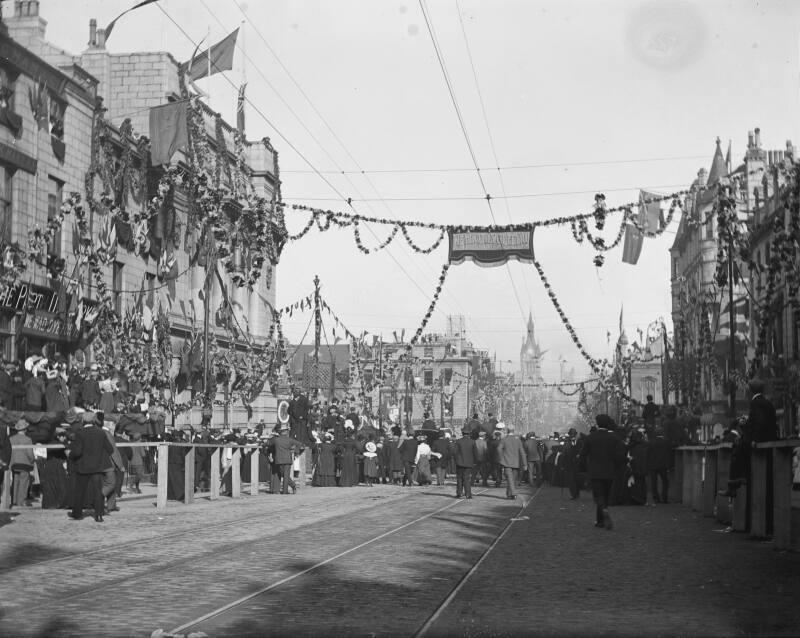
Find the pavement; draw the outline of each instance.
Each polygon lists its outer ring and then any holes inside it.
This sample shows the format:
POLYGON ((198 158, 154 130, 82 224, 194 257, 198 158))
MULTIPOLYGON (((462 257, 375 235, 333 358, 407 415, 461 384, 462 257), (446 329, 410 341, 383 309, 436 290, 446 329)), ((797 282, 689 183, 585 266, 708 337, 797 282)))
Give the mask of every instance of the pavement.
POLYGON ((27 509, 0 517, 0 636, 148 636, 158 628, 185 634, 201 630, 209 636, 380 636, 796 636, 800 625, 800 553, 777 551, 772 544, 752 540, 680 505, 612 507, 614 530, 595 529, 593 505, 587 492, 573 502, 559 488, 521 489, 521 500, 508 501, 502 489, 476 489, 473 501, 454 499, 454 485, 405 488, 394 486, 301 489, 295 496, 262 495, 212 501, 201 497, 191 505, 170 502, 166 512, 156 512, 152 495, 126 496, 105 523, 69 520, 64 511, 27 509))

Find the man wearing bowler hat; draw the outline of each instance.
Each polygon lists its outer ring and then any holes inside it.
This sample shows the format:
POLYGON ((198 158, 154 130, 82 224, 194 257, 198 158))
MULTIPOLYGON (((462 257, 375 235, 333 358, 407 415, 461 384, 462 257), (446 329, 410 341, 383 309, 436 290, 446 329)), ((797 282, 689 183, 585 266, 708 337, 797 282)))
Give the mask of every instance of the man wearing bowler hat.
POLYGON ((281 490, 281 494, 288 494, 288 489, 291 488, 294 494, 296 491, 296 485, 291 476, 293 460, 293 454, 298 454, 302 452, 303 448, 300 442, 289 435, 289 427, 288 422, 280 425, 279 435, 274 440, 274 463, 277 466, 282 485, 281 490))
POLYGON ((94 508, 94 519, 98 522, 103 522, 104 499, 102 492, 102 480, 105 469, 111 465, 110 456, 113 452, 113 447, 102 428, 102 424, 98 426, 96 416, 92 415, 92 419, 85 423, 83 427, 77 431, 69 452, 71 457, 75 461, 76 473, 75 491, 73 495, 73 508, 71 514, 72 520, 79 520, 83 518, 83 505, 86 499, 87 489, 94 508))

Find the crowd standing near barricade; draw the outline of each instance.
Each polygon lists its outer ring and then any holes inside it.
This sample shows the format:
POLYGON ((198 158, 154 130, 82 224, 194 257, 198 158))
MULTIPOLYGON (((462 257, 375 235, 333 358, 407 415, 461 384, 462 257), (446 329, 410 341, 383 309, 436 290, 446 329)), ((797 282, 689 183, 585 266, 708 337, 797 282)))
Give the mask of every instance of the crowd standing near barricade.
MULTIPOLYGON (((670 502, 670 477, 675 465, 675 447, 699 442, 697 412, 654 404, 649 395, 640 416, 618 425, 610 416, 600 413, 587 434, 572 428, 565 434, 543 438, 532 432, 520 434, 514 424, 501 422, 490 411, 483 420, 475 412, 454 435, 426 413, 423 427, 416 431, 392 422, 382 423, 354 400, 310 401, 300 388, 293 387, 285 418, 272 426, 264 422, 240 432, 213 430, 208 411, 198 429, 185 431, 164 427, 164 413, 148 405, 148 397, 97 365, 81 370, 67 369, 65 358, 57 355, 52 362, 35 356, 20 366, 7 362, 0 373, 0 402, 7 422, 0 429, 0 468, 12 470, 11 506, 22 508, 39 501, 41 507, 69 509, 71 518, 79 521, 90 508, 96 521, 119 510, 118 499, 124 494, 140 495, 142 482, 155 482, 156 444, 160 442, 194 443, 194 491, 211 490, 213 446, 235 443, 243 447, 238 468, 233 466, 232 449, 223 447, 219 456, 220 495, 232 495, 232 473, 239 471, 241 483, 264 482, 272 494, 290 494, 305 484, 305 467, 309 467, 311 487, 351 487, 360 485, 443 486, 454 480, 456 498, 472 498, 472 486, 505 488, 507 499, 517 499, 517 488, 525 482, 535 489, 547 484, 562 489, 562 497, 576 500, 589 491, 596 505, 595 526, 613 529, 609 508, 622 505, 653 506, 670 502), (62 442, 64 449, 40 449, 35 443, 62 442), (125 441, 154 443, 150 446, 118 446, 125 441), (256 450, 260 451, 256 468, 250 460, 256 450)), ((733 442, 731 482, 724 494, 733 497, 737 488, 748 483, 747 450, 753 443, 777 439, 774 408, 763 395, 763 383, 753 380, 750 414, 734 420, 707 443, 733 442)), ((168 447, 167 500, 185 500, 186 448, 168 447)), ((793 481, 800 488, 800 463, 795 462, 793 481)))

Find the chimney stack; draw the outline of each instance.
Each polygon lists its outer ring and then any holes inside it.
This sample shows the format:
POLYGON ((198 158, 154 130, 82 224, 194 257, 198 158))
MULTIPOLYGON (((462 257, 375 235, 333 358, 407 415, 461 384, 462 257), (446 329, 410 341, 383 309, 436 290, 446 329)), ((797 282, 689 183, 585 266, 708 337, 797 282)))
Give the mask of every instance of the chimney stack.
POLYGON ((92 47, 96 46, 96 40, 97 22, 95 18, 91 18, 89 24, 89 39, 88 46, 92 47))
POLYGON ((755 135, 755 146, 758 148, 762 147, 761 146, 760 133, 760 128, 756 127, 754 131, 755 135))
POLYGON ((748 148, 753 148, 754 144, 754 132, 752 131, 748 131, 748 148))
POLYGON ((101 49, 105 49, 105 43, 106 39, 105 28, 100 28, 96 30, 96 46, 101 49))

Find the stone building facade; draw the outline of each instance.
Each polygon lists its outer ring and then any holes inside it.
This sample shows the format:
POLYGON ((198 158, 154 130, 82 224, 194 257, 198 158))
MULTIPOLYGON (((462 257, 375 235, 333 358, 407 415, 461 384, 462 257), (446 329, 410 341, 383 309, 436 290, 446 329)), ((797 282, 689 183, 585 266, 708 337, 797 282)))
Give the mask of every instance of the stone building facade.
MULTIPOLYGON (((7 193, 6 218, 11 219, 9 239, 25 243, 29 227, 44 224, 67 192, 83 192, 92 152, 93 127, 97 122, 96 100, 101 97, 110 148, 121 156, 127 150, 136 166, 149 165, 149 158, 141 153, 138 135, 148 135, 149 109, 180 99, 179 62, 168 52, 111 53, 106 49, 104 31, 89 23, 89 47, 77 56, 53 46, 45 39, 46 21, 39 13, 39 0, 15 0, 13 14, 4 18, 0 37, 2 82, 14 91, 8 110, 22 119, 19 133, 0 123, 0 164, 4 172, 0 191, 7 193), (64 160, 55 157, 53 134, 37 127, 28 104, 28 90, 36 90, 40 79, 45 83, 52 103, 62 109, 64 160)), ((205 267, 193 263, 182 237, 174 254, 179 275, 172 294, 158 279, 158 260, 120 246, 106 276, 120 311, 143 298, 153 312, 160 306, 168 311, 176 360, 188 334, 201 330, 206 311, 202 292, 206 279, 205 267)), ((277 277, 268 264, 252 290, 234 285, 226 272, 212 278, 209 300, 210 330, 220 348, 241 349, 247 340, 257 348, 265 344, 272 327, 271 307, 275 306, 277 277), (227 294, 239 334, 237 338, 213 321, 227 294)), ((69 295, 79 291, 54 284, 44 267, 33 266, 28 282, 44 309, 34 308, 34 313, 43 314, 49 322, 39 322, 36 327, 52 327, 64 332, 62 351, 74 350, 69 312, 76 307, 69 295)), ((258 194, 269 200, 279 200, 278 156, 268 139, 244 143, 245 170, 258 194)), ((274 422, 276 403, 267 386, 250 410, 240 405, 219 405, 214 408, 212 426, 243 427, 260 421, 274 422)), ((234 128, 201 102, 208 146, 236 162, 234 128), (226 148, 217 149, 220 137, 226 148)), ((0 323, 5 355, 11 358, 25 353, 17 351, 23 320, 34 321, 18 313, 6 313, 0 323)), ((66 274, 74 270, 77 259, 70 249, 74 238, 71 221, 67 219, 52 250, 64 258, 66 274)), ((187 229, 188 201, 179 191, 174 196, 175 228, 187 229)), ((175 420, 176 427, 199 425, 199 410, 189 410, 175 420)), ((54 336, 30 327, 29 350, 54 336)), ((126 201, 131 213, 141 212, 147 201, 147 196, 140 202, 126 201)), ((177 152, 171 163, 186 168, 189 162, 183 152, 177 152)), ((158 169, 149 169, 148 184, 151 189, 158 183, 158 169)), ((92 236, 98 237, 102 220, 92 219, 92 236)), ((217 402, 225 403, 226 391, 218 388, 217 402)), ((88 303, 93 295, 91 288, 85 292, 88 303)), ((18 296, 6 302, 19 304, 18 296)), ((175 400, 190 400, 188 394, 175 400)))

